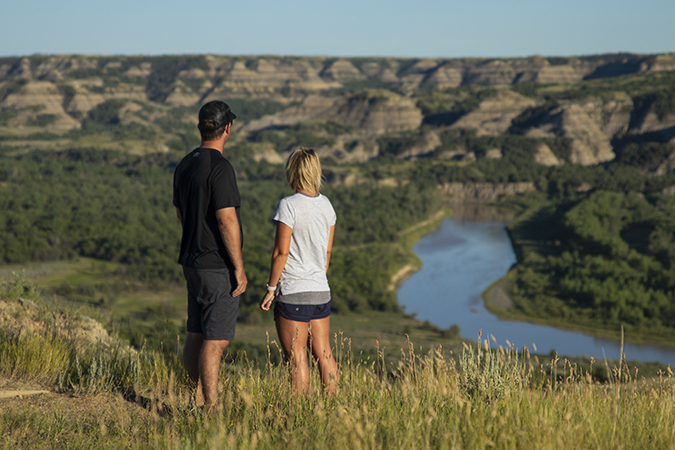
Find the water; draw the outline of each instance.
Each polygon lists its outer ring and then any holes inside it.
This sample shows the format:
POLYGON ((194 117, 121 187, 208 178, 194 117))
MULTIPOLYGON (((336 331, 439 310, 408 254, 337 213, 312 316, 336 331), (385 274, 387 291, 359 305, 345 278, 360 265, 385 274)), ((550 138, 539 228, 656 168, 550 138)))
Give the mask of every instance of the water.
MULTIPOLYGON (((582 333, 562 330, 551 327, 521 322, 499 320, 485 309, 481 296, 488 286, 505 275, 517 259, 505 230, 505 223, 498 221, 481 221, 458 219, 445 219, 438 230, 425 236, 415 245, 414 250, 423 263, 423 268, 403 283, 398 292, 399 301, 408 313, 416 313, 419 319, 428 321, 443 328, 456 324, 461 327, 461 335, 466 338, 476 340, 480 328, 484 338, 494 335, 496 342, 490 342, 493 347, 506 346, 507 339, 521 349, 524 344, 532 351, 536 344, 537 353, 547 353, 553 349, 561 355, 570 356, 594 356, 597 360, 605 357, 615 359, 620 357, 620 342, 598 338, 582 333)), ((656 361, 675 365, 675 349, 661 346, 626 343, 624 349, 627 359, 648 362, 656 361)), ((617 329, 617 341, 621 332, 617 329)))

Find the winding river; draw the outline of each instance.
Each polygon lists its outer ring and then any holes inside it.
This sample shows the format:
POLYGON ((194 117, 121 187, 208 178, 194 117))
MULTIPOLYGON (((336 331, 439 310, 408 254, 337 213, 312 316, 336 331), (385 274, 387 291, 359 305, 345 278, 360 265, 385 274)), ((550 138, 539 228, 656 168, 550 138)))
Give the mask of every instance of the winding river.
MULTIPOLYGON (((505 224, 510 218, 494 210, 482 207, 469 211, 464 210, 454 217, 443 221, 439 229, 425 236, 415 245, 414 250, 423 263, 423 268, 403 283, 398 292, 398 299, 408 313, 415 313, 419 319, 428 321, 442 328, 447 328, 454 324, 460 325, 462 337, 475 340, 480 329, 483 333, 483 338, 493 335, 497 342, 490 342, 493 347, 507 346, 507 340, 520 349, 524 345, 540 354, 548 353, 553 349, 563 356, 592 356, 597 359, 620 357, 620 343, 594 337, 586 334, 523 322, 501 320, 486 310, 481 295, 492 283, 505 275, 516 259, 512 246, 505 230, 505 224)), ((648 362, 659 362, 675 365, 675 348, 627 343, 624 348, 627 359, 648 362)), ((617 341, 621 334, 617 330, 617 341)))

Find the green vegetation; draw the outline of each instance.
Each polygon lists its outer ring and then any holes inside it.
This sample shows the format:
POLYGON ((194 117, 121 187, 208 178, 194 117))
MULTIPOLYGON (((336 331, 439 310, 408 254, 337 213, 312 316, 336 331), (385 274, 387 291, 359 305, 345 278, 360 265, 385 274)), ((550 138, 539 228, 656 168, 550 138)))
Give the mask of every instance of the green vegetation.
MULTIPOLYGON (((139 280, 154 286, 167 282, 181 283, 182 275, 176 261, 180 230, 171 201, 172 172, 180 157, 166 154, 141 157, 91 150, 47 153, 34 152, 19 156, 0 155, 0 190, 2 194, 0 220, 2 224, 0 259, 4 264, 71 259, 82 256, 120 263, 119 274, 131 280, 139 280)), ((398 247, 399 233, 412 223, 421 221, 440 208, 440 201, 431 189, 421 191, 411 186, 400 188, 378 187, 373 183, 349 188, 328 187, 323 191, 334 203, 339 219, 333 261, 329 275, 334 288, 333 303, 336 311, 372 309, 394 311, 399 309, 394 292, 387 289, 396 270, 413 256, 398 247)), ((244 257, 251 286, 263 286, 268 274, 274 231, 269 219, 279 199, 291 193, 285 185, 283 171, 266 163, 256 163, 242 156, 246 150, 232 147, 231 157, 240 173, 240 189, 243 197, 242 216, 245 233, 244 257)), ((244 295, 241 321, 257 323, 262 315, 257 308, 260 292, 252 289, 244 295)), ((95 288, 91 301, 105 299, 105 292, 95 288)))
POLYGON ((324 128, 313 124, 303 124, 293 125, 295 126, 265 129, 252 134, 250 138, 252 142, 270 142, 278 152, 284 152, 300 145, 309 146, 313 148, 325 145, 332 145, 334 141, 333 137, 322 132, 324 128))
POLYGON ((424 137, 419 131, 409 131, 395 134, 396 135, 385 135, 379 138, 378 139, 379 151, 380 155, 390 155, 397 156, 402 154, 413 147, 424 142, 424 137))
POLYGON ((630 166, 649 171, 653 171, 669 157, 675 150, 675 144, 669 143, 648 142, 641 145, 633 142, 629 142, 621 149, 617 157, 617 161, 623 165, 630 166))
POLYGON ((634 98, 646 95, 653 92, 658 92, 657 98, 661 98, 660 103, 669 97, 668 93, 675 77, 674 72, 656 72, 643 74, 627 74, 616 77, 591 79, 578 84, 562 85, 540 85, 516 84, 510 88, 517 92, 546 101, 569 100, 577 100, 595 98, 610 100, 627 96, 634 98))
MULTIPOLYGON (((265 161, 299 144, 320 148, 329 182, 324 189, 338 211, 338 226, 330 278, 338 313, 377 311, 400 314, 391 280, 402 268, 419 266, 410 250, 408 228, 442 210, 438 187, 448 183, 530 183, 541 195, 522 202, 524 228, 512 230, 522 265, 510 277, 521 316, 537 315, 581 323, 578 317, 586 317, 588 327, 624 324, 637 330, 675 330, 662 297, 672 296, 670 200, 661 196, 675 185, 675 175, 668 161, 675 150, 668 122, 675 109, 672 91, 674 72, 640 72, 658 57, 625 54, 572 58, 545 58, 553 66, 584 61, 598 65, 585 81, 567 85, 515 84, 508 88, 537 100, 536 105, 521 112, 501 136, 485 134, 486 130, 460 130, 449 126, 505 87, 477 86, 470 83, 494 83, 513 68, 514 60, 504 60, 504 73, 488 58, 436 62, 465 70, 461 87, 434 90, 426 80, 435 67, 420 59, 350 58, 359 74, 343 74, 348 81, 329 80, 326 91, 263 80, 271 67, 299 72, 298 83, 322 77, 332 58, 272 58, 260 66, 255 58, 194 55, 152 57, 65 57, 58 69, 50 69, 54 57, 0 58, 7 74, 0 82, 0 102, 35 82, 61 97, 61 105, 82 127, 63 131, 53 126, 61 118, 43 105, 11 106, 0 111, 0 233, 0 264, 47 262, 75 266, 92 257, 106 267, 88 271, 80 280, 64 280, 45 287, 47 292, 83 305, 117 311, 109 323, 138 348, 146 340, 153 348, 181 333, 183 306, 174 288, 182 284, 180 268, 175 262, 180 231, 171 202, 171 174, 182 155, 199 141, 194 119, 201 100, 222 94, 238 115, 237 125, 305 103, 309 95, 343 96, 349 104, 396 104, 401 94, 415 101, 425 118, 420 128, 380 134, 332 121, 345 111, 290 125, 234 134, 225 151, 239 173, 245 236, 244 256, 251 286, 262 286, 267 274, 274 230, 268 219, 280 197, 288 194, 282 167, 265 161), (531 131, 557 107, 572 102, 595 107, 591 115, 610 140, 617 159, 597 167, 570 165, 574 134, 554 128, 531 131), (565 165, 545 168, 534 160, 544 143, 565 165), (255 73, 249 81, 226 75, 235 63, 255 73), (440 141, 436 148, 414 158, 402 158, 409 150, 440 141), (645 118, 663 120, 664 130, 643 132, 645 118), (615 208, 623 214, 610 220, 616 228, 605 230, 606 210, 615 208), (160 285, 170 295, 166 303, 149 293, 160 285), (359 164, 351 158, 364 158, 377 147, 380 155, 359 164), (524 258, 531 243, 535 257, 524 258), (623 199, 608 201, 600 192, 623 199), (144 309, 132 306, 150 299, 144 309)), ((266 318, 256 307, 260 293, 252 288, 244 297, 240 320, 248 326, 259 326, 266 318)), ((530 66, 523 81, 542 64, 544 57, 518 61, 530 66)))
MULTIPOLYGON (((231 109, 236 112, 237 116, 242 118, 247 121, 254 120, 268 114, 274 114, 288 107, 288 105, 269 99, 247 99, 234 98, 226 100, 231 109)), ((196 114, 197 108, 194 108, 196 114)))
POLYGON ((447 89, 443 91, 434 91, 420 97, 418 105, 425 117, 423 122, 425 125, 442 126, 450 125, 456 121, 462 116, 476 109, 481 102, 497 94, 498 91, 493 88, 483 88, 471 86, 472 87, 466 87, 447 89))
POLYGON ((119 99, 112 99, 98 105, 89 111, 87 117, 88 121, 85 121, 83 125, 85 129, 90 121, 96 124, 105 125, 118 125, 120 121, 119 113, 120 115, 120 110, 126 103, 126 101, 119 99))
POLYGON ((513 277, 511 293, 519 314, 538 319, 562 318, 581 327, 615 329, 621 324, 646 340, 670 342, 675 335, 675 313, 672 302, 675 292, 675 200, 672 196, 650 195, 617 192, 597 191, 587 197, 567 198, 556 201, 537 201, 508 227, 518 255, 519 264, 513 277))
POLYGON ((17 77, 13 77, 3 83, 0 87, 0 101, 5 99, 7 96, 20 90, 23 85, 27 84, 27 80, 17 77))
POLYGON ((178 279, 178 271, 163 259, 176 250, 172 237, 179 232, 167 193, 170 188, 170 170, 160 165, 167 164, 160 157, 144 160, 97 151, 74 151, 62 153, 34 153, 18 157, 0 156, 0 176, 2 180, 2 210, 0 222, 2 226, 2 248, 0 260, 6 264, 30 261, 44 261, 73 258, 77 254, 129 264, 131 270, 144 279, 178 279))
POLYGON ((39 299, 39 290, 36 284, 29 282, 22 276, 14 276, 11 280, 3 282, 0 288, 0 298, 11 301, 22 299, 25 301, 35 301, 39 299))
POLYGON ((163 102, 171 92, 173 83, 181 72, 193 69, 209 70, 209 66, 205 56, 200 55, 194 56, 163 56, 153 58, 152 70, 148 78, 146 89, 148 97, 151 101, 163 102))
POLYGON ((39 114, 32 119, 28 123, 28 125, 33 126, 42 127, 46 127, 52 124, 56 120, 57 116, 53 114, 39 114))

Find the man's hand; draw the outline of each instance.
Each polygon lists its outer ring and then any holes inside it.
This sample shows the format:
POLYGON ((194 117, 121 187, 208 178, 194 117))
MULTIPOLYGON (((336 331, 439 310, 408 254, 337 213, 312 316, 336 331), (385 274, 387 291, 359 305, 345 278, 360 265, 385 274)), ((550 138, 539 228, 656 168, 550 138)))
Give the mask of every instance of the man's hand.
POLYGON ((246 289, 247 285, 247 277, 243 268, 239 270, 235 269, 235 278, 237 282, 237 287, 232 293, 232 297, 236 297, 244 293, 246 289))
POLYGON ((263 311, 267 311, 270 309, 273 299, 274 301, 275 295, 275 291, 267 291, 260 303, 260 307, 263 311))

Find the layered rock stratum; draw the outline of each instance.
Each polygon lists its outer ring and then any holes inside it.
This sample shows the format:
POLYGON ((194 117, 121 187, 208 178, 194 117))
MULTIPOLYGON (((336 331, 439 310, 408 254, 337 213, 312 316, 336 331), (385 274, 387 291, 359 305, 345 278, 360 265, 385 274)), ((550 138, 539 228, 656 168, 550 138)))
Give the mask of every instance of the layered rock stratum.
MULTIPOLYGON (((47 133, 56 148, 98 144, 101 139, 81 138, 117 127, 116 136, 134 128, 139 137, 148 132, 162 141, 151 149, 177 148, 177 140, 185 141, 183 127, 194 124, 194 114, 202 103, 221 98, 240 108, 235 128, 241 139, 259 143, 252 146, 256 158, 278 163, 293 145, 310 145, 339 162, 359 162, 390 154, 400 158, 434 157, 468 162, 477 158, 499 159, 503 150, 496 147, 478 151, 445 141, 446 130, 466 131, 479 136, 521 135, 536 142, 533 160, 544 165, 574 164, 593 165, 613 161, 625 140, 675 142, 675 103, 667 83, 675 74, 675 54, 643 55, 621 54, 562 58, 543 57, 491 59, 436 59, 204 56, 137 57, 82 55, 32 56, 0 59, 0 136, 6 145, 32 147, 47 133), (551 146, 562 139, 567 147, 563 153, 551 146)), ((672 164, 664 160, 657 172, 672 171, 672 164)))

